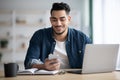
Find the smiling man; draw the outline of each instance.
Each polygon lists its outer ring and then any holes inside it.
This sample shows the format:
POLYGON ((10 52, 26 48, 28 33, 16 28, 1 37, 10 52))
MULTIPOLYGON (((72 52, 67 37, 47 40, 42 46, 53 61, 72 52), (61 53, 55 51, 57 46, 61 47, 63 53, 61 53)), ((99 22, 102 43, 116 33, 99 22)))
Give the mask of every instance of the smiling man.
POLYGON ((53 3, 52 8, 50 12, 51 14, 50 20, 51 24, 51 27, 49 28, 41 29, 35 32, 30 41, 30 43, 25 60, 24 64, 26 69, 31 68, 35 68, 49 70, 56 70, 66 68, 82 68, 83 59, 84 53, 85 45, 91 43, 91 40, 83 33, 82 32, 68 27, 70 22, 71 18, 69 14, 70 12, 70 8, 68 4, 66 3, 60 2, 62 3, 53 3), (58 58, 48 59, 49 58, 49 54, 51 54, 59 56, 58 58))

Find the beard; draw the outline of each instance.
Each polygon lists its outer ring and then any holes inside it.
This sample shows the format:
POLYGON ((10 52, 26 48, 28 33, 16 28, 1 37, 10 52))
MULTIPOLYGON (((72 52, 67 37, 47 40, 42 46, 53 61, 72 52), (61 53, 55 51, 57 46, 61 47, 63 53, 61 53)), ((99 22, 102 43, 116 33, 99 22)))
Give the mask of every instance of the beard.
POLYGON ((61 32, 56 32, 53 28, 53 30, 56 35, 62 35, 66 30, 65 28, 65 30, 61 32))
POLYGON ((57 35, 61 35, 66 31, 64 30, 63 32, 58 33, 55 31, 53 32, 57 35))

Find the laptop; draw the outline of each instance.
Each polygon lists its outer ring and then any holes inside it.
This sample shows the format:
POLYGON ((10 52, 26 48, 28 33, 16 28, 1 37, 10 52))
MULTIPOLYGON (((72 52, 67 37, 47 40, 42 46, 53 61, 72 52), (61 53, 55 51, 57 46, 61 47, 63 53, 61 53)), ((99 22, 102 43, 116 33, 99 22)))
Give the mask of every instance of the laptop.
POLYGON ((74 73, 80 73, 78 74, 85 73, 98 73, 107 72, 111 72, 115 70, 116 66, 117 58, 118 54, 119 44, 87 44, 85 50, 83 62, 83 65, 82 70, 69 71, 67 72, 74 73))
POLYGON ((110 72, 115 70, 116 66, 117 58, 118 54, 119 44, 87 44, 85 50, 84 58, 83 63, 82 73, 91 73, 106 72, 110 72))

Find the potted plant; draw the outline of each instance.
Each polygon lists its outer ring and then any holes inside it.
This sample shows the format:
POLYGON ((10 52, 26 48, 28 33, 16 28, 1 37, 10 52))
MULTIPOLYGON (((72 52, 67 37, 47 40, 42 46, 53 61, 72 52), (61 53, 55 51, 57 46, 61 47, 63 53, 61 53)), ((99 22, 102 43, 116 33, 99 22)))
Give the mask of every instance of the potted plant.
POLYGON ((1 48, 6 48, 8 44, 8 40, 6 39, 2 39, 0 43, 1 43, 1 48))
POLYGON ((0 51, 0 62, 2 58, 2 53, 0 51))

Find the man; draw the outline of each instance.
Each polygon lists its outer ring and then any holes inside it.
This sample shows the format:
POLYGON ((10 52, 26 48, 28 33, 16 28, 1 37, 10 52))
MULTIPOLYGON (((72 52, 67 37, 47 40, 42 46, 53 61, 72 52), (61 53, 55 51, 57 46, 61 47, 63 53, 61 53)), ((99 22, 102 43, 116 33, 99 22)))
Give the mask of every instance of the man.
POLYGON ((61 68, 82 68, 83 58, 84 53, 85 45, 91 43, 91 40, 83 33, 77 30, 69 28, 68 26, 71 19, 70 15, 69 17, 70 9, 70 8, 68 4, 62 2, 60 3, 54 3, 51 10, 51 15, 50 19, 52 27, 43 29, 41 29, 35 32, 30 41, 30 44, 27 53, 25 61, 25 68, 35 68, 49 70, 57 70, 61 68), (48 59, 49 54, 54 54, 59 55, 59 59, 48 59))

